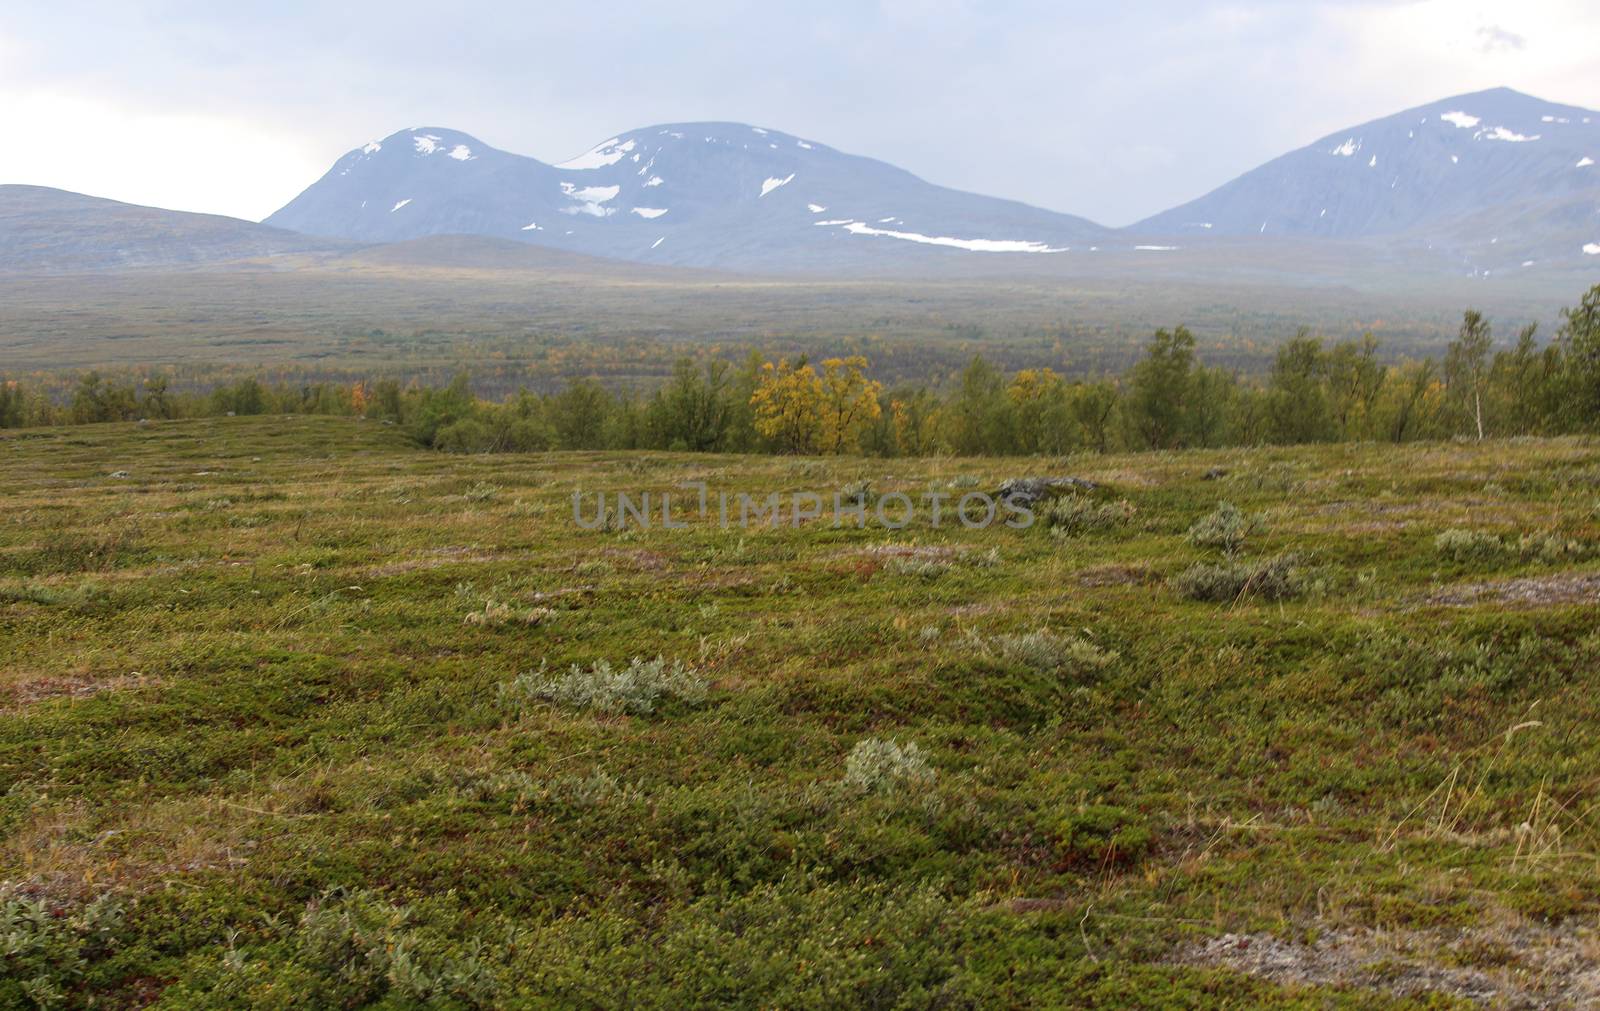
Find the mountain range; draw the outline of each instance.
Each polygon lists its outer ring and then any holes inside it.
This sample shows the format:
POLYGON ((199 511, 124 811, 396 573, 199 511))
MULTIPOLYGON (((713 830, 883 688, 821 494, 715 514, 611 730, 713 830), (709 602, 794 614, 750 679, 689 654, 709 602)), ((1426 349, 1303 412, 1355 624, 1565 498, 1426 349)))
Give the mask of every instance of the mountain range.
POLYGON ((1406 271, 1460 277, 1594 269, 1600 259, 1600 114, 1498 89, 1451 98, 1336 132, 1259 167, 1192 202, 1121 229, 1011 201, 938 187, 891 165, 776 130, 733 123, 674 123, 618 134, 571 160, 554 164, 497 149, 468 134, 441 127, 416 127, 355 147, 301 194, 261 223, 141 208, 33 187, 0 187, 0 269, 50 271, 203 263, 298 254, 319 255, 440 236, 470 236, 548 248, 553 253, 754 273, 841 273, 994 269, 1096 274, 1138 273, 1152 259, 1265 275, 1285 271, 1315 275, 1329 259, 1403 265, 1406 271))
POLYGON ((414 128, 352 150, 306 191, 265 221, 268 225, 306 233, 374 243, 460 232, 512 239, 613 258, 740 269, 843 266, 891 254, 908 245, 951 250, 1047 253, 1095 243, 1112 233, 1090 221, 1009 201, 936 187, 901 169, 774 130, 731 123, 684 123, 651 127, 613 137, 574 159, 554 165, 495 149, 466 134, 442 128, 414 128))

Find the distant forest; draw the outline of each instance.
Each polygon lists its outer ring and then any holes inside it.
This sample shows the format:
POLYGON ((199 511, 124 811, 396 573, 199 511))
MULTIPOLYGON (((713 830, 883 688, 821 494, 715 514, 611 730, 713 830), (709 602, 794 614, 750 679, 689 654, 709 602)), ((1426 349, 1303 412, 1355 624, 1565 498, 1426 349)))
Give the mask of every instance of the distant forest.
POLYGON ((863 355, 769 360, 755 351, 744 362, 679 360, 668 381, 647 393, 611 391, 592 378, 573 381, 557 392, 487 400, 475 396, 467 374, 435 387, 389 379, 288 384, 246 378, 206 391, 173 392, 165 374, 118 382, 89 371, 63 390, 0 377, 0 428, 263 414, 353 415, 400 426, 423 447, 463 453, 619 449, 896 456, 1050 454, 1347 441, 1405 441, 1600 432, 1600 284, 1562 317, 1555 339, 1542 343, 1531 325, 1497 348, 1490 322, 1470 310, 1442 357, 1384 363, 1375 338, 1329 342, 1305 332, 1279 347, 1266 375, 1245 375, 1201 362, 1191 333, 1183 327, 1155 332, 1138 361, 1121 374, 1071 380, 1046 367, 1007 373, 978 355, 947 390, 912 384, 884 387, 863 355))

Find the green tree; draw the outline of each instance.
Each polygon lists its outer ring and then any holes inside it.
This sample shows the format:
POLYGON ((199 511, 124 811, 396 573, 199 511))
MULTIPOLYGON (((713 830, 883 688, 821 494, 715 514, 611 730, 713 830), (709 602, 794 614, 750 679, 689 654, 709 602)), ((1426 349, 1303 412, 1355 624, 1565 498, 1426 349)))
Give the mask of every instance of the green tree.
POLYGON ((424 445, 435 446, 439 433, 453 424, 465 420, 472 414, 475 404, 471 391, 469 377, 465 374, 457 374, 447 386, 441 389, 425 388, 419 394, 415 411, 407 418, 407 426, 413 438, 424 445))
POLYGON ((1540 350, 1537 343, 1537 323, 1527 325, 1520 333, 1513 349, 1498 351, 1489 370, 1485 395, 1491 402, 1507 430, 1515 434, 1537 434, 1549 430, 1557 407, 1556 398, 1559 394, 1561 356, 1558 344, 1540 350))
POLYGON ((1015 374, 1007 390, 1014 422, 1015 442, 1011 449, 1026 454, 1062 454, 1078 443, 1077 425, 1070 409, 1066 385, 1052 369, 1023 369, 1015 374))
POLYGON ((21 427, 26 419, 25 392, 19 383, 0 377, 0 428, 12 428, 21 427))
POLYGON ((653 397, 647 412, 647 424, 663 447, 698 452, 710 452, 725 448, 733 416, 733 379, 727 362, 711 361, 702 371, 686 356, 675 363, 672 379, 653 397))
POLYGON ((1458 417, 1475 428, 1477 440, 1481 441, 1485 435, 1483 404, 1483 387, 1489 364, 1489 354, 1492 344, 1492 332, 1489 322, 1477 310, 1467 310, 1458 337, 1447 346, 1443 369, 1447 393, 1458 417))
POLYGON ((1558 340, 1563 350, 1565 394, 1561 414, 1562 426, 1568 430, 1593 431, 1600 427, 1600 285, 1596 285, 1585 294, 1578 307, 1565 309, 1558 340))
POLYGON ((1387 405, 1385 432, 1391 442, 1398 443, 1423 437, 1430 433, 1434 402, 1439 391, 1434 362, 1430 358, 1402 365, 1388 387, 1392 390, 1391 403, 1387 405))
POLYGON ((978 455, 1004 451, 1014 444, 1014 418, 1006 393, 1006 382, 1003 373, 980 356, 974 357, 961 374, 958 390, 944 413, 950 445, 959 455, 978 455))
POLYGON ((1175 448, 1181 445, 1188 427, 1188 410, 1193 378, 1195 340, 1187 328, 1181 326, 1172 331, 1158 330, 1148 346, 1145 358, 1135 365, 1129 377, 1129 393, 1125 403, 1130 429, 1138 445, 1151 449, 1175 448))
POLYGON ((1083 434, 1086 442, 1097 452, 1103 454, 1110 451, 1115 419, 1121 403, 1120 394, 1115 384, 1107 379, 1081 384, 1074 388, 1070 397, 1070 411, 1083 434))
POLYGON ((1271 416, 1271 440, 1278 443, 1291 444, 1327 441, 1335 437, 1334 417, 1329 407, 1325 384, 1326 358, 1321 341, 1302 332, 1281 347, 1276 354, 1269 382, 1269 408, 1271 416))
POLYGON ((1202 449, 1222 445, 1227 441, 1229 424, 1233 416, 1238 384, 1235 377, 1221 368, 1200 367, 1194 371, 1192 379, 1192 394, 1188 412, 1188 444, 1202 449))
POLYGON ((1359 341, 1342 341, 1328 351, 1323 362, 1329 405, 1337 437, 1352 440, 1372 438, 1373 413, 1383 388, 1386 371, 1377 359, 1377 340, 1369 332, 1359 341))
POLYGON ((580 379, 569 384, 551 403, 551 416, 559 449, 596 449, 603 447, 607 418, 613 406, 612 397, 594 379, 580 379))

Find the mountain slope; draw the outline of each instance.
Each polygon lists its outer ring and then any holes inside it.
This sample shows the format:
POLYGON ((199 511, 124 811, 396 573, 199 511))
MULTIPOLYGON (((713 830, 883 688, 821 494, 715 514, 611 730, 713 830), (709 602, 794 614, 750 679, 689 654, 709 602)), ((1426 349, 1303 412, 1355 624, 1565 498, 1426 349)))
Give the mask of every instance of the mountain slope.
POLYGON ((0 185, 0 271, 27 273, 53 273, 128 268, 183 266, 337 248, 340 244, 234 218, 145 207, 38 186, 0 185))
POLYGON ((1446 99, 1336 133, 1272 161, 1194 201, 1139 222, 1132 231, 1174 235, 1256 235, 1346 239, 1390 238, 1396 241, 1447 247, 1468 260, 1520 265, 1528 259, 1574 259, 1586 256, 1583 246, 1600 241, 1600 113, 1551 103, 1504 88, 1446 99))
POLYGON ((1084 219, 934 186, 898 168, 775 131, 731 123, 693 123, 656 126, 620 135, 557 166, 494 149, 466 134, 441 128, 410 129, 349 152, 317 183, 266 220, 267 224, 313 234, 365 241, 389 241, 460 232, 506 238, 614 258, 732 268, 832 266, 964 253, 1049 253, 1105 238, 1112 233, 1084 219))

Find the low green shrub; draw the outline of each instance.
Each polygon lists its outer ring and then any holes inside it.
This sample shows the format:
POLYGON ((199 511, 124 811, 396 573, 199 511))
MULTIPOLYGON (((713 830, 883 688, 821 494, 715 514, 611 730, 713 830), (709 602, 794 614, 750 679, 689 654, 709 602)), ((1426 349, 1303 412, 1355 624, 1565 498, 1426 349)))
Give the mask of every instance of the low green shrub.
POLYGON ((69 991, 81 984, 92 964, 109 956, 117 945, 125 914, 119 901, 106 894, 90 902, 64 908, 43 900, 14 896, 0 900, 0 1007, 54 1007, 66 1002, 69 991))
POLYGON ((1154 836, 1142 816, 1123 808, 1106 805, 1087 805, 1069 814, 1058 823, 1054 832, 1057 851, 1062 863, 1069 868, 1091 870, 1129 867, 1137 864, 1149 853, 1154 836))

